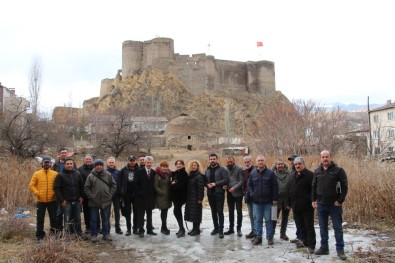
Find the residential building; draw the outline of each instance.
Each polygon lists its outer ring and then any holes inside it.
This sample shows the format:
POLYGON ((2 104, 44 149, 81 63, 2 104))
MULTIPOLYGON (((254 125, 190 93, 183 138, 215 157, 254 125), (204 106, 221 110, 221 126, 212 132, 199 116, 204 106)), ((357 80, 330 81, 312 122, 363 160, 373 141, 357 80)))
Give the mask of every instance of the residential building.
POLYGON ((373 109, 369 111, 370 128, 369 145, 371 150, 371 154, 373 155, 394 154, 395 150, 395 102, 391 102, 389 99, 386 104, 383 106, 373 109))

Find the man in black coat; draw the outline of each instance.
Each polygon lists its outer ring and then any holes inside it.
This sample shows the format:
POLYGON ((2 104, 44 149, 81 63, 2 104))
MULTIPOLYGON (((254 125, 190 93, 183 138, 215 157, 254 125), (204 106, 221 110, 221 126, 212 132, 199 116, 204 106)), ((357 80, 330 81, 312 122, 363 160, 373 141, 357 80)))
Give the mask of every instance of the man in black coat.
MULTIPOLYGON (((84 186, 88 176, 92 171, 94 168, 93 161, 94 159, 92 155, 88 154, 87 153, 84 157, 84 164, 79 167, 78 170, 81 174, 83 181, 84 186)), ((84 191, 83 196, 83 205, 82 205, 84 217, 85 227, 85 233, 88 234, 90 233, 90 209, 88 204, 89 200, 86 196, 84 191)), ((97 229, 100 229, 100 217, 98 217, 98 222, 97 229)), ((101 230, 98 231, 101 232, 101 230)))
POLYGON ((84 187, 83 179, 78 171, 74 169, 74 161, 70 158, 65 159, 65 167, 63 171, 58 174, 55 181, 55 191, 57 200, 58 200, 63 211, 65 225, 69 233, 75 233, 79 236, 82 236, 81 225, 81 206, 83 201, 84 187))
POLYGON ((316 242, 316 236, 314 226, 314 210, 311 205, 311 197, 312 185, 314 174, 313 172, 306 169, 304 159, 301 157, 296 157, 294 160, 295 168, 295 172, 290 175, 289 182, 289 190, 287 206, 292 207, 297 228, 301 230, 305 234, 302 242, 296 243, 298 248, 306 246, 308 247, 309 253, 314 253, 316 242))
POLYGON ((319 220, 321 241, 320 248, 316 251, 316 255, 329 255, 328 242, 328 218, 331 217, 332 222, 335 235, 337 256, 342 260, 348 259, 344 252, 344 244, 342 222, 343 222, 342 215, 343 212, 342 205, 346 198, 348 190, 348 182, 347 175, 344 169, 335 164, 332 160, 332 154, 327 150, 320 152, 321 164, 315 171, 314 176, 312 194, 312 206, 317 209, 318 218, 319 220))
POLYGON ((135 200, 138 205, 138 216, 139 236, 144 238, 144 217, 146 213, 147 219, 146 223, 147 229, 147 234, 152 235, 158 235, 153 231, 152 218, 152 211, 155 207, 155 197, 154 178, 156 173, 152 167, 153 160, 154 160, 152 156, 145 156, 145 167, 140 169, 136 171, 135 176, 135 190, 136 200, 135 200))
POLYGON ((132 156, 128 156, 128 162, 125 167, 121 169, 120 174, 120 178, 119 182, 120 192, 122 201, 121 207, 121 211, 126 220, 127 229, 126 236, 131 236, 131 226, 132 228, 131 219, 131 215, 133 211, 133 234, 138 234, 138 207, 135 201, 135 192, 134 194, 135 187, 135 183, 136 179, 135 174, 139 168, 139 167, 136 161, 136 157, 132 156))

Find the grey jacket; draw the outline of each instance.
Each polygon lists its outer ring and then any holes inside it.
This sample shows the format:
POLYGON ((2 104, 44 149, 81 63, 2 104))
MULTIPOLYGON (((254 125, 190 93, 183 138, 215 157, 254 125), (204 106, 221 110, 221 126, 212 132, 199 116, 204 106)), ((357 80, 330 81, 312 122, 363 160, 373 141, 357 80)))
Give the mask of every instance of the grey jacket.
MULTIPOLYGON (((211 195, 216 193, 220 193, 224 194, 225 193, 225 189, 224 191, 223 186, 228 184, 229 178, 229 173, 227 169, 223 167, 218 165, 216 168, 215 173, 215 181, 216 185, 215 190, 207 189, 207 195, 211 195)), ((210 166, 206 169, 205 173, 205 177, 206 183, 205 181, 206 186, 209 182, 210 184, 210 166)))
POLYGON ((239 197, 243 196, 242 187, 243 189, 244 178, 245 174, 242 167, 236 164, 234 164, 232 168, 227 167, 227 169, 229 172, 229 181, 227 189, 229 191, 232 186, 235 190, 236 191, 231 193, 233 197, 239 197))
POLYGON ((87 178, 86 183, 85 181, 84 191, 89 200, 89 207, 104 208, 112 204, 112 198, 116 191, 116 184, 112 177, 110 173, 106 171, 97 172, 94 168, 87 178), (102 180, 98 179, 101 178, 102 180))

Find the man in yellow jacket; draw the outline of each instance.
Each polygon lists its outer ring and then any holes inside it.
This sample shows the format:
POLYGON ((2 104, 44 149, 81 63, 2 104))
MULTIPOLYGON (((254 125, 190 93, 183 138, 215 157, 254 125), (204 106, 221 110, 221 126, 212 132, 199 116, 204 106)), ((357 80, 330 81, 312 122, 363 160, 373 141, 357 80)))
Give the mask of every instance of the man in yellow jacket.
POLYGON ((34 173, 31 180, 29 184, 29 190, 37 197, 36 212, 37 216, 36 223, 36 236, 37 240, 43 239, 45 235, 44 227, 44 223, 45 213, 47 209, 50 220, 51 233, 55 232, 56 228, 56 213, 57 207, 55 199, 54 183, 57 175, 56 171, 51 170, 51 158, 47 157, 43 157, 42 162, 42 168, 34 173))

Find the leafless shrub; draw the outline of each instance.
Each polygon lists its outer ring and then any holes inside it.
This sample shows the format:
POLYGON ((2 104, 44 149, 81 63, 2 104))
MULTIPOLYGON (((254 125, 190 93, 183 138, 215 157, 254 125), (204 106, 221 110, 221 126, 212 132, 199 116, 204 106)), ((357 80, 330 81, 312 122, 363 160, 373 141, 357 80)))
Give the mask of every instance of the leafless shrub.
POLYGON ((1 217, 0 220, 0 240, 3 242, 11 242, 9 243, 15 242, 22 241, 26 236, 30 228, 32 231, 32 227, 29 226, 28 222, 24 219, 19 219, 12 217, 14 216, 6 215, 8 216, 1 217))
POLYGON ((33 196, 28 189, 28 185, 30 181, 31 177, 34 172, 40 168, 40 164, 36 160, 32 159, 21 161, 15 156, 6 157, 0 161, 0 208, 6 208, 7 211, 12 211, 17 206, 23 206, 25 207, 31 205, 34 201, 33 196))
POLYGON ((23 262, 33 262, 40 263, 44 262, 59 263, 90 262, 94 262, 96 259, 95 255, 88 253, 81 245, 80 247, 80 242, 76 241, 65 240, 64 238, 58 238, 54 236, 48 236, 38 243, 29 239, 24 239, 24 250, 19 256, 23 262))

